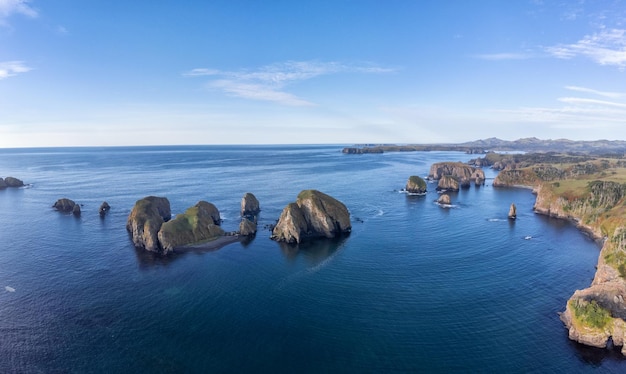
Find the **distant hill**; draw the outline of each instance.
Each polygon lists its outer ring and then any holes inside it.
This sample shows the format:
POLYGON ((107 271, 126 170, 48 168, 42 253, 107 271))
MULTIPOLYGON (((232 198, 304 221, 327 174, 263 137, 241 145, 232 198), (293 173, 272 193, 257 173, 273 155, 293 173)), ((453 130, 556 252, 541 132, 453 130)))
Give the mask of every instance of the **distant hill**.
POLYGON ((427 144, 393 145, 388 144, 382 145, 372 145, 349 147, 343 149, 343 153, 352 154, 394 152, 421 151, 460 151, 470 153, 486 153, 492 151, 498 152, 511 151, 538 152, 577 153, 600 155, 604 154, 609 155, 622 155, 626 154, 626 141, 616 140, 612 141, 606 140, 582 141, 576 141, 565 139, 558 139, 554 140, 550 139, 544 140, 533 137, 520 139, 512 141, 503 140, 498 138, 492 137, 493 138, 484 139, 462 143, 451 144, 427 144))
POLYGON ((554 140, 550 139, 544 140, 533 137, 528 138, 524 138, 513 141, 508 141, 496 138, 491 138, 458 144, 462 147, 477 148, 481 147, 487 150, 541 152, 563 152, 592 153, 596 154, 601 153, 626 153, 626 141, 617 140, 613 141, 605 140, 583 141, 576 141, 565 139, 558 139, 554 140))

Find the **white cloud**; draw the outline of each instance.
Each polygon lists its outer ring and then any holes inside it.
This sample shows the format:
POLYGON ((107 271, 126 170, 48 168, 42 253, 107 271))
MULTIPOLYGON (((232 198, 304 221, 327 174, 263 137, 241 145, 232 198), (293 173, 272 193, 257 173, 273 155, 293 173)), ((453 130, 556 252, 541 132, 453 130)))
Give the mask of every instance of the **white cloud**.
POLYGON ((227 94, 243 98, 255 100, 268 101, 291 106, 309 106, 314 104, 285 91, 286 86, 325 75, 344 73, 351 73, 374 74, 393 72, 393 69, 370 65, 352 65, 335 62, 301 61, 287 61, 287 62, 271 64, 252 70, 245 69, 236 71, 224 71, 206 68, 196 68, 184 73, 183 76, 194 77, 202 76, 215 78, 209 82, 208 87, 221 90, 227 94))
POLYGON ((210 87, 218 88, 231 95, 243 98, 255 100, 269 101, 292 106, 309 106, 313 104, 304 100, 300 99, 294 95, 274 89, 268 86, 260 84, 254 84, 229 80, 218 80, 210 83, 210 87))
POLYGON ((617 66, 621 70, 626 69, 626 30, 622 29, 603 29, 599 32, 585 37, 574 44, 562 44, 546 48, 546 51, 555 57, 563 59, 570 59, 579 56, 586 57, 601 65, 617 66))
POLYGON ((613 101, 579 97, 561 97, 556 100, 564 105, 551 107, 524 107, 508 110, 498 110, 493 112, 501 114, 507 119, 514 122, 541 123, 548 124, 551 128, 568 129, 618 128, 622 126, 626 117, 626 101, 618 99, 626 95, 615 92, 608 92, 576 86, 565 86, 567 90, 592 94, 613 99, 613 101))
POLYGON ((626 104, 624 103, 613 102, 602 100, 583 98, 566 97, 560 98, 558 100, 565 103, 579 105, 591 105, 608 106, 613 107, 626 108, 626 104))
POLYGON ((26 66, 23 62, 19 61, 9 61, 5 62, 0 62, 0 80, 5 79, 12 76, 32 70, 30 67, 26 66))
POLYGON ((7 18, 13 14, 21 14, 35 19, 38 15, 38 11, 29 5, 30 1, 28 0, 0 0, 0 22, 7 18))
POLYGON ((600 91, 588 88, 576 86, 566 86, 565 88, 569 90, 574 91, 588 93, 604 97, 613 98, 618 98, 626 96, 626 94, 625 93, 615 92, 608 92, 600 91))

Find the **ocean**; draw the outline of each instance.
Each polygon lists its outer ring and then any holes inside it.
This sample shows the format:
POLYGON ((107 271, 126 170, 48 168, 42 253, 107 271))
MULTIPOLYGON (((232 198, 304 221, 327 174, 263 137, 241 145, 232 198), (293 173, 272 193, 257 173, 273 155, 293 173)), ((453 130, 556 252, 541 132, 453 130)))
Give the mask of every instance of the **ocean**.
POLYGON ((291 373, 522 372, 623 372, 626 362, 617 349, 592 349, 570 341, 558 315, 573 292, 591 284, 600 246, 569 223, 533 213, 534 196, 530 190, 492 188, 495 172, 486 168, 487 184, 452 194, 452 206, 446 209, 434 203, 438 196, 432 183, 426 196, 410 196, 400 192, 410 175, 426 176, 432 163, 442 161, 466 161, 477 156, 453 152, 420 152, 344 155, 339 145, 295 146, 204 146, 0 149, 0 177, 15 176, 29 185, 0 192, 0 373, 148 373, 277 372, 291 373), (124 226, 135 201, 149 195, 168 197, 174 214, 181 213, 201 199, 214 203, 220 211, 225 231, 238 229, 240 202, 245 192, 253 192, 260 202, 259 232, 252 241, 230 244, 218 250, 199 250, 162 257, 135 249, 124 226), (339 240, 319 240, 294 248, 271 241, 268 226, 276 222, 283 208, 303 189, 317 189, 343 202, 351 212, 352 234, 339 240), (52 204, 64 196, 81 204, 81 218, 54 211, 52 204), (506 219, 510 203, 517 204, 517 221, 506 219), (104 200, 112 207, 103 219, 97 210, 104 200))

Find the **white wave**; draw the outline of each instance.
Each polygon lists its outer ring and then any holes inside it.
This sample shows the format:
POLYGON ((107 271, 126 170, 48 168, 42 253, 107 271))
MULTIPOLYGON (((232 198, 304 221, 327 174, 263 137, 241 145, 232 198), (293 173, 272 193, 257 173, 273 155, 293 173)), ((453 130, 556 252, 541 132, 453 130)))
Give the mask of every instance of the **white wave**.
POLYGON ((8 292, 14 292, 16 291, 15 288, 9 286, 5 286, 5 290, 8 292))
POLYGON ((533 237, 529 235, 528 235, 523 238, 526 240, 531 240, 533 237))
POLYGON ((428 193, 406 193, 410 196, 424 196, 428 193))
POLYGON ((376 215, 377 217, 382 216, 384 215, 384 211, 382 209, 378 209, 378 211, 376 215))
POLYGON ((490 222, 503 222, 508 220, 496 218, 491 218, 487 220, 490 222))

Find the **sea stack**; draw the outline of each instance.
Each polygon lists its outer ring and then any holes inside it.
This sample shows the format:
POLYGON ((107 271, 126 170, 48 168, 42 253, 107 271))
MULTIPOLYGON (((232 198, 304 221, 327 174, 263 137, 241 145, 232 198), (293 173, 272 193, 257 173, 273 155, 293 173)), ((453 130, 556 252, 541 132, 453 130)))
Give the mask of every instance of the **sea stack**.
POLYGON ((514 220, 516 219, 516 207, 514 203, 512 203, 509 210, 508 217, 509 219, 514 220))
POLYGON ((443 194, 438 198, 437 203, 443 205, 450 205, 451 203, 451 199, 449 195, 447 194, 443 194))
POLYGON ((243 236, 252 236, 256 234, 257 230, 257 216, 260 211, 260 205, 258 200, 253 193, 245 193, 241 201, 241 221, 239 227, 239 234, 243 236))
POLYGON ((417 176, 410 176, 406 184, 405 188, 406 192, 410 193, 411 194, 425 194, 427 191, 427 185, 425 181, 421 177, 417 176))
POLYGON ((296 202, 290 203, 283 210, 278 222, 272 231, 271 239, 281 242, 296 244, 300 243, 305 240, 315 238, 334 238, 351 232, 350 214, 345 205, 341 202, 328 195, 316 190, 303 190, 298 196, 296 202))

